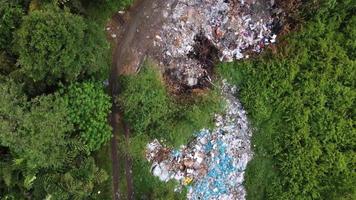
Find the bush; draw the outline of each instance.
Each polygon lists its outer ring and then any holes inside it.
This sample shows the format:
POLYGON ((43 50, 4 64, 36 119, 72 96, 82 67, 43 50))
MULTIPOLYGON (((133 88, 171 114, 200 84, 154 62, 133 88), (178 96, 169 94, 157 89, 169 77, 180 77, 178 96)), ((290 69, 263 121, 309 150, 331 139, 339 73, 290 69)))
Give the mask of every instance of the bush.
POLYGON ((351 199, 355 195, 356 175, 354 169, 354 152, 356 133, 354 126, 355 118, 355 74, 355 44, 352 30, 356 29, 354 21, 352 1, 330 4, 323 1, 319 12, 314 13, 314 17, 308 20, 301 31, 290 35, 283 41, 289 45, 279 47, 279 54, 265 53, 262 57, 247 61, 219 66, 219 70, 221 75, 227 78, 232 82, 239 85, 241 89, 240 96, 258 130, 254 135, 255 153, 255 160, 250 163, 247 172, 246 183, 248 194, 248 199, 343 199, 351 199))
POLYGON ((124 119, 128 122, 135 132, 137 134, 143 134, 155 128, 162 126, 166 121, 168 116, 172 115, 175 108, 167 94, 166 90, 162 84, 162 79, 159 75, 154 69, 150 68, 145 68, 145 70, 137 76, 122 77, 123 92, 120 96, 120 102, 123 107, 124 111, 124 119))
POLYGON ((151 138, 161 138, 167 140, 168 144, 178 146, 187 142, 194 132, 204 128, 208 128, 212 126, 213 122, 213 114, 222 110, 221 100, 216 92, 211 92, 192 98, 186 102, 182 101, 178 101, 170 97, 163 83, 163 79, 156 70, 148 64, 142 70, 137 76, 121 77, 122 92, 119 98, 119 102, 123 109, 124 113, 124 118, 132 128, 136 135, 146 134, 151 138))
POLYGON ((12 155, 30 171, 35 171, 41 168, 57 168, 63 165, 67 153, 65 148, 68 143, 66 136, 68 132, 72 131, 72 126, 66 121, 67 111, 65 102, 61 100, 55 95, 43 96, 37 98, 28 103, 25 97, 19 87, 10 81, 0 85, 1 94, 4 94, 4 98, 1 98, 2 104, 0 111, 1 120, 0 127, 1 132, 0 137, 0 145, 9 148, 12 155), (26 108, 31 105, 30 109, 26 108))
POLYGON ((111 128, 108 123, 107 118, 111 108, 111 103, 110 98, 105 92, 103 86, 99 83, 87 82, 85 83, 77 83, 70 85, 64 95, 68 103, 69 109, 69 121, 74 125, 77 132, 79 132, 80 137, 87 147, 89 151, 93 151, 98 149, 110 139, 112 134, 111 132, 111 128))

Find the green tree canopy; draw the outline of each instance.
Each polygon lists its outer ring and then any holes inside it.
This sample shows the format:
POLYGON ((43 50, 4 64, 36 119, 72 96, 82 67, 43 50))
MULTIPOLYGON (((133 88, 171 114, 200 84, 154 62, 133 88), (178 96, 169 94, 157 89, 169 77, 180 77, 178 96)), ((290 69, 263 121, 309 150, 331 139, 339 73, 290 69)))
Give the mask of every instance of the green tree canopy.
POLYGON ((58 11, 54 12, 50 10, 43 10, 39 11, 35 11, 24 18, 23 23, 18 33, 18 42, 19 62, 24 73, 35 81, 46 80, 49 84, 53 84, 57 80, 62 78, 68 81, 75 80, 83 70, 85 60, 83 59, 82 50, 86 26, 82 18, 63 11, 64 12, 58 11))
POLYGON ((93 74, 102 69, 106 69, 108 65, 107 58, 108 47, 104 37, 97 38, 96 34, 100 33, 103 37, 103 31, 99 32, 99 26, 87 25, 85 20, 81 17, 59 9, 46 7, 44 10, 37 10, 32 12, 27 16, 24 19, 20 29, 18 32, 17 47, 22 72, 36 82, 43 81, 50 85, 56 84, 59 81, 70 82, 89 74, 93 74))
POLYGON ((82 137, 88 141, 91 148, 96 148, 109 139, 111 135, 109 126, 106 122, 106 115, 110 107, 110 100, 105 94, 102 88, 87 83, 82 87, 78 84, 72 86, 67 97, 63 97, 58 94, 37 97, 28 102, 20 87, 10 80, 0 78, 0 93, 4 95, 0 100, 1 105, 0 110, 0 154, 3 149, 7 150, 6 158, 0 157, 0 185, 0 197, 22 199, 30 193, 34 199, 42 199, 49 197, 56 199, 81 199, 91 196, 95 185, 103 182, 107 177, 106 173, 95 165, 92 157, 88 156, 88 150, 83 142, 75 137, 76 133, 84 131, 82 137), (74 117, 79 117, 84 122, 84 126, 74 117), (76 103, 68 105, 68 100, 76 103))
POLYGON ((71 130, 72 132, 72 126, 65 119, 68 114, 65 103, 59 98, 53 95, 40 97, 32 100, 30 109, 28 111, 25 101, 20 102, 22 96, 15 98, 20 100, 14 101, 14 95, 11 99, 11 93, 5 93, 5 101, 2 107, 0 115, 6 118, 2 120, 0 140, 2 146, 10 147, 9 148, 15 158, 20 160, 25 163, 28 169, 51 168, 56 168, 61 167, 67 157, 66 146, 70 142, 66 138, 71 130), (10 111, 8 113, 6 109, 10 111))
POLYGON ((89 157, 88 158, 84 158, 77 161, 68 166, 67 165, 67 170, 63 173, 56 171, 52 171, 45 173, 39 173, 37 179, 33 182, 34 194, 34 199, 44 199, 48 198, 57 200, 82 199, 87 199, 95 196, 94 192, 94 188, 96 184, 100 184, 108 178, 107 174, 104 170, 100 169, 96 166, 93 158, 89 157))
POLYGON ((24 14, 22 8, 18 5, 12 1, 4 0, 0 0, 0 50, 5 50, 5 49, 9 50, 11 47, 13 39, 13 33, 16 28, 20 25, 23 14, 24 14))

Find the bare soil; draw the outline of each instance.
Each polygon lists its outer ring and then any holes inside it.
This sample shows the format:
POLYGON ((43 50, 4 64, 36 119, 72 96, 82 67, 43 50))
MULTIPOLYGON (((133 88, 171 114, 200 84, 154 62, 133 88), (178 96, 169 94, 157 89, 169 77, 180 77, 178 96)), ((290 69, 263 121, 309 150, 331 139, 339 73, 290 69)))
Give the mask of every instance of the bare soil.
POLYGON ((151 56, 160 51, 154 50, 153 39, 161 27, 163 18, 162 15, 162 8, 165 8, 164 0, 137 0, 131 8, 124 13, 120 12, 114 15, 106 27, 108 38, 114 47, 114 50, 112 64, 112 68, 109 80, 109 86, 110 94, 113 98, 112 111, 110 118, 110 122, 113 129, 113 137, 111 141, 111 149, 113 184, 113 200, 126 199, 130 200, 134 198, 134 192, 132 174, 132 159, 127 155, 119 155, 118 148, 118 142, 120 130, 124 129, 123 133, 127 147, 129 145, 130 133, 129 125, 125 123, 121 116, 122 116, 122 112, 114 100, 119 93, 118 77, 121 75, 128 75, 136 73, 139 69, 140 65, 146 56, 151 56), (120 178, 125 178, 120 176, 120 162, 124 162, 119 158, 124 158, 125 174, 127 185, 127 192, 126 197, 122 196, 119 190, 119 186, 120 178))

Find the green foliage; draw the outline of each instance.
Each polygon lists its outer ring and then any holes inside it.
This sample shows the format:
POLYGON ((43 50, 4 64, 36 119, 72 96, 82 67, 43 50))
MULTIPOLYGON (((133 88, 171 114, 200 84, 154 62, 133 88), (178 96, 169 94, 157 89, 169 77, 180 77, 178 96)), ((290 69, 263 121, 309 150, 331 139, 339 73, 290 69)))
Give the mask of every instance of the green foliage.
POLYGON ((162 80, 158 73, 154 69, 150 68, 145 68, 144 72, 140 73, 137 77, 122 77, 124 87, 122 95, 120 95, 120 102, 123 106, 124 110, 124 118, 128 121, 137 134, 143 134, 151 129, 161 126, 165 122, 165 118, 170 115, 175 110, 171 110, 174 108, 168 96, 165 88, 162 84, 162 80))
POLYGON ((23 16, 23 11, 21 7, 12 1, 4 0, 0 0, 0 50, 11 49, 13 38, 13 33, 16 28, 20 25, 22 16, 23 16))
POLYGON ((213 121, 213 113, 221 111, 222 105, 219 96, 214 92, 195 96, 195 100, 191 99, 186 102, 179 102, 171 98, 167 92, 162 79, 154 68, 147 63, 141 73, 135 76, 121 77, 122 93, 119 98, 119 104, 123 106, 124 118, 132 128, 136 135, 146 134, 151 138, 161 138, 167 140, 168 144, 178 146, 188 141, 194 132, 204 127, 210 127, 213 121))
POLYGON ((65 103, 59 98, 53 95, 50 95, 37 98, 32 100, 31 104, 30 112, 26 113, 22 116, 24 119, 18 132, 13 134, 16 138, 14 145, 19 145, 19 147, 13 150, 22 158, 25 158, 28 169, 45 168, 54 168, 61 167, 63 162, 67 159, 69 152, 66 152, 66 146, 70 141, 66 139, 67 133, 72 131, 72 125, 64 120, 68 114, 65 103))
POLYGON ((69 86, 65 94, 64 94, 69 105, 68 109, 69 109, 68 117, 70 122, 74 125, 77 132, 79 132, 80 137, 86 145, 90 152, 98 149, 112 137, 111 129, 107 121, 107 116, 109 112, 111 107, 111 103, 110 98, 105 92, 101 83, 85 82, 87 83, 79 83, 73 84, 69 86))
POLYGON ((4 51, 0 51, 0 75, 7 75, 9 74, 16 69, 14 61, 9 55, 9 54, 4 51))
POLYGON ((132 4, 134 0, 81 0, 81 1, 84 6, 86 11, 86 15, 91 19, 101 25, 105 25, 105 24, 109 18, 110 19, 115 12, 132 4))
MULTIPOLYGON (((62 97, 57 94, 37 97, 28 102, 20 87, 11 81, 7 80, 1 80, 0 89, 1 94, 4 94, 0 101, 1 105, 0 110, 0 148, 4 147, 8 149, 8 153, 5 159, 0 159, 0 166, 3 166, 0 171, 0 183, 6 184, 6 188, 0 187, 0 191, 5 195, 0 197, 8 197, 12 196, 16 199, 22 199, 30 190, 35 199, 43 199, 50 196, 54 199, 82 199, 93 195, 94 186, 103 182, 107 179, 106 172, 98 168, 91 157, 87 155, 87 151, 81 142, 71 135, 80 129, 75 130, 71 120, 69 119, 73 110, 70 110, 74 104, 68 105, 68 99, 62 97)), ((85 107, 88 103, 85 98, 88 91, 97 93, 91 93, 92 97, 100 102, 95 102, 96 106, 105 105, 99 100, 104 100, 108 101, 102 90, 95 90, 95 87, 89 84, 85 84, 85 89, 79 88, 78 90, 79 85, 73 85, 70 89, 71 92, 77 92, 82 95, 78 97, 69 92, 70 99, 77 103, 83 99, 82 105, 75 109, 82 109, 92 115, 98 110, 89 110, 85 107), (77 97, 76 99, 71 99, 72 97, 77 97)), ((104 125, 109 126, 105 123, 107 107, 104 113, 104 125)), ((99 109, 98 116, 102 116, 99 109)), ((88 104, 94 108, 93 104, 88 104)))
POLYGON ((1 115, 3 119, 1 125, 0 145, 9 147, 12 154, 23 162, 29 170, 35 170, 39 168, 56 168, 61 167, 64 160, 66 159, 65 148, 68 142, 65 138, 68 132, 72 130, 72 126, 64 120, 68 114, 65 103, 54 96, 41 97, 34 99, 31 103, 31 107, 29 111, 22 105, 26 103, 20 95, 19 97, 13 96, 11 97, 14 93, 10 91, 4 91, 4 94, 9 94, 9 98, 4 98, 5 101, 1 110, 1 115), (15 102, 13 98, 19 99, 15 102))
POLYGON ((41 173, 34 183, 34 188, 36 192, 34 194, 35 199, 42 199, 49 198, 57 200, 68 199, 73 199, 78 200, 85 199, 89 197, 93 196, 94 186, 101 183, 107 179, 107 175, 105 171, 99 169, 95 164, 93 158, 87 158, 76 163, 71 164, 68 170, 64 173, 59 173, 55 171, 48 173, 46 173, 43 177, 41 173))
POLYGON ((106 36, 103 28, 96 23, 89 20, 86 20, 87 27, 83 45, 82 48, 82 52, 85 59, 85 67, 86 73, 85 77, 87 78, 92 77, 98 80, 105 80, 110 72, 111 60, 111 53, 110 49, 109 44, 106 39, 106 36))
MULTIPOLYGON (((17 170, 17 165, 14 164, 11 159, 11 149, 8 147, 4 147, 4 145, 9 145, 9 143, 13 143, 14 139, 12 135, 16 128, 17 124, 21 123, 22 119, 21 117, 24 113, 22 108, 26 99, 21 90, 21 87, 17 86, 14 82, 6 80, 6 79, 0 76, 0 93, 2 96, 0 99, 0 166, 0 199, 13 197, 13 199, 21 199, 19 195, 24 193, 22 188, 24 188, 20 175, 17 170), (6 138, 6 136, 10 136, 10 138, 6 138)), ((16 148, 13 145, 12 148, 16 148)))
POLYGON ((82 17, 74 15, 66 11, 59 10, 58 8, 47 9, 43 10, 38 10, 25 17, 18 33, 17 48, 19 55, 19 61, 23 73, 34 81, 45 81, 48 85, 53 85, 60 81, 71 82, 88 74, 93 74, 103 69, 107 69, 108 64, 107 62, 109 45, 106 43, 102 32, 99 27, 91 23, 86 24, 86 22, 82 17))
POLYGON ((132 129, 133 137, 130 138, 129 145, 129 149, 127 149, 124 138, 120 138, 120 152, 129 154, 133 161, 133 180, 136 193, 136 197, 141 197, 147 199, 186 199, 185 193, 173 193, 176 183, 173 181, 166 183, 160 181, 150 173, 150 165, 144 157, 144 151, 148 142, 155 138, 165 140, 165 144, 177 147, 188 142, 193 136, 194 132, 204 128, 208 128, 212 126, 213 122, 213 114, 221 111, 223 107, 219 95, 214 91, 210 91, 205 94, 197 95, 193 98, 182 101, 174 100, 168 93, 165 87, 164 82, 158 71, 150 63, 146 63, 139 74, 125 77, 120 77, 121 93, 118 99, 118 103, 122 107, 124 114, 124 118, 127 123, 132 129))
POLYGON ((21 88, 11 81, 8 81, 4 78, 0 77, 0 93, 2 96, 0 99, 0 135, 0 143, 3 143, 4 139, 1 138, 6 134, 12 135, 11 134, 12 132, 18 123, 22 120, 20 116, 22 116, 23 112, 22 107, 24 106, 25 98, 25 97, 22 92, 21 88))
MULTIPOLYGON (((105 171, 97 167, 89 154, 110 139, 111 134, 106 118, 110 108, 110 100, 100 85, 92 83, 105 78, 109 70, 110 52, 103 27, 90 17, 86 7, 89 1, 73 0, 69 1, 45 0, 0 0, 0 95, 0 164, 0 199, 10 200, 33 199, 103 199, 97 194, 98 188, 111 187, 111 182, 105 181, 108 177, 105 171), (68 93, 58 93, 58 86, 67 87, 68 83, 72 83, 68 88, 64 89, 68 93), (75 81, 84 81, 83 84, 73 83, 75 81), (84 82, 94 79, 93 82, 84 82), (9 80, 10 76, 14 81, 9 80)), ((96 7, 95 12, 104 14, 96 7)), ((111 16, 107 11, 106 6, 105 11, 107 17, 111 16)), ((111 11, 116 11, 112 6, 111 11)))
POLYGON ((97 184, 93 191, 95 195, 93 199, 111 199, 112 197, 112 189, 113 191, 112 184, 112 164, 110 148, 111 143, 109 142, 106 144, 100 149, 94 153, 94 155, 95 161, 98 167, 104 170, 108 174, 108 178, 103 182, 101 184, 97 184))
POLYGON ((258 130, 254 137, 255 151, 256 155, 254 161, 250 163, 247 173, 246 184, 249 198, 254 200, 263 199, 352 199, 356 193, 355 155, 354 148, 356 144, 355 117, 355 100, 356 96, 355 87, 356 68, 354 54, 355 50, 354 33, 355 28, 354 5, 351 0, 338 3, 334 1, 322 1, 326 4, 321 4, 319 12, 315 12, 312 18, 307 20, 301 32, 290 34, 285 40, 288 45, 279 48, 280 53, 274 55, 267 53, 261 57, 253 60, 230 64, 223 64, 219 69, 221 75, 227 78, 232 82, 239 85, 241 89, 240 96, 258 130))
POLYGON ((82 73, 85 62, 82 51, 84 44, 84 38, 86 26, 82 18, 71 14, 67 12, 46 10, 44 11, 35 11, 23 18, 23 23, 18 33, 18 42, 19 61, 22 67, 24 73, 35 81, 40 81, 46 79, 49 84, 53 84, 57 80, 63 78, 67 81, 73 81, 82 73))

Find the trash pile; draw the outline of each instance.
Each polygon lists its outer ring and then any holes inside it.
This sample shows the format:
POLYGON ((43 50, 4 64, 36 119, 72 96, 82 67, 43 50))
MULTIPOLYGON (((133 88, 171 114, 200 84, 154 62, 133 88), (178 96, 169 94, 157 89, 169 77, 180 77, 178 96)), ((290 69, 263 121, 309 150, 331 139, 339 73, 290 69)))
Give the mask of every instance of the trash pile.
POLYGON ((242 184, 244 179, 244 171, 253 154, 251 148, 250 141, 252 134, 248 122, 246 114, 239 100, 235 98, 236 88, 231 86, 224 81, 222 87, 223 95, 226 100, 226 113, 222 115, 215 115, 215 127, 212 131, 204 129, 195 134, 195 139, 185 146, 181 146, 179 150, 174 150, 163 145, 157 140, 155 140, 148 144, 146 150, 146 157, 152 164, 152 173, 162 181, 177 180, 180 187, 186 186, 189 188, 187 198, 192 200, 205 199, 224 199, 228 200, 241 199, 245 199, 246 192, 242 184))
MULTIPOLYGON (((171 76, 185 84, 186 86, 193 87, 199 84, 199 81, 207 76, 206 68, 212 67, 206 65, 206 61, 203 63, 188 55, 203 53, 204 49, 195 52, 194 46, 199 38, 197 36, 202 35, 214 45, 219 51, 217 56, 220 61, 230 62, 236 59, 248 58, 248 55, 244 53, 249 49, 255 52, 259 52, 267 45, 276 41, 276 36, 272 31, 276 19, 273 15, 274 0, 269 1, 255 0, 177 0, 173 3, 167 3, 167 5, 172 11, 171 13, 164 11, 163 16, 166 17, 166 21, 159 36, 157 35, 154 44, 162 49, 163 65, 167 68, 175 68, 171 76)), ((211 60, 212 64, 217 61, 211 60)))

